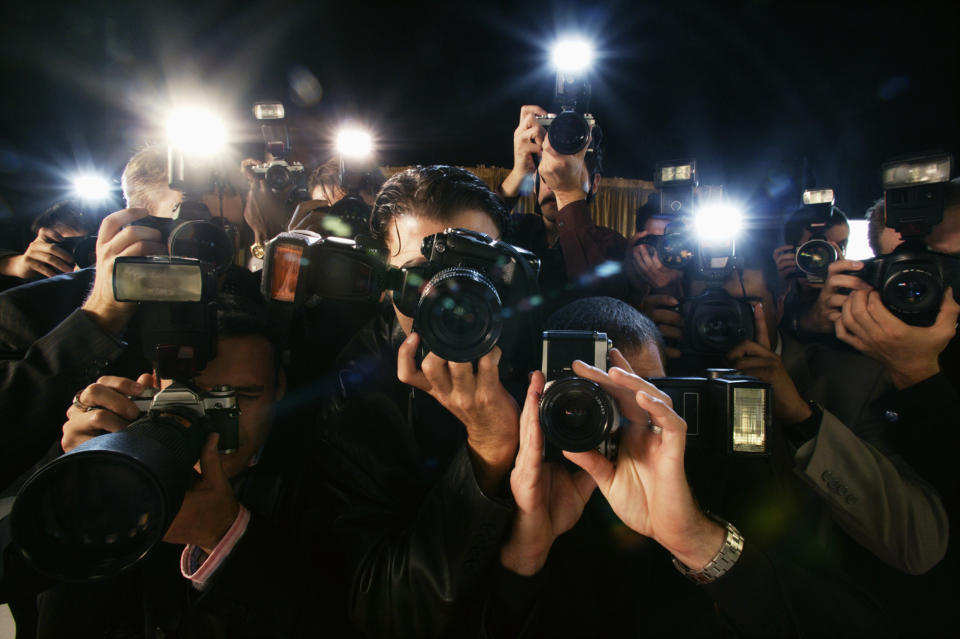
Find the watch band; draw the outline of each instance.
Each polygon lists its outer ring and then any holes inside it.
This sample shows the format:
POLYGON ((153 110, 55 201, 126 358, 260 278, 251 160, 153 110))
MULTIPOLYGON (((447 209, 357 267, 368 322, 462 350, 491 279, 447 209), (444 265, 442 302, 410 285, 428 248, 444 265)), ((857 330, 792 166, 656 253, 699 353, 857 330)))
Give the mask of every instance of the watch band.
POLYGON ((725 527, 725 534, 722 546, 718 552, 704 568, 698 571, 692 570, 673 557, 672 560, 675 567, 679 572, 693 582, 701 585, 711 583, 728 572, 736 563, 741 555, 744 544, 744 538, 735 526, 708 513, 710 517, 725 527))

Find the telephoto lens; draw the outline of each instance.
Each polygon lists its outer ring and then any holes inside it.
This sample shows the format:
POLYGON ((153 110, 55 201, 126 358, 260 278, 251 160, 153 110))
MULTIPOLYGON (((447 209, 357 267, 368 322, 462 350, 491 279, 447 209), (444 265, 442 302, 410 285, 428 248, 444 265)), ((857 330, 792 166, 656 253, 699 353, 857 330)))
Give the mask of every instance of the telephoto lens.
POLYGON ((144 414, 124 430, 94 437, 43 467, 27 480, 18 495, 11 513, 11 537, 30 564, 39 572, 57 580, 84 581, 114 577, 134 566, 160 541, 177 514, 186 493, 197 476, 194 467, 209 433, 220 433, 219 448, 223 454, 239 448, 238 410, 234 389, 218 386, 207 393, 176 381, 164 390, 133 399, 144 414))
POLYGON ((559 451, 583 452, 596 449, 611 459, 615 459, 621 423, 621 417, 615 401, 596 382, 574 375, 571 364, 578 359, 603 370, 607 369, 609 352, 611 345, 605 333, 590 331, 544 331, 543 336, 543 372, 547 381, 539 406, 540 423, 548 446, 547 456, 555 459, 562 456, 559 451))

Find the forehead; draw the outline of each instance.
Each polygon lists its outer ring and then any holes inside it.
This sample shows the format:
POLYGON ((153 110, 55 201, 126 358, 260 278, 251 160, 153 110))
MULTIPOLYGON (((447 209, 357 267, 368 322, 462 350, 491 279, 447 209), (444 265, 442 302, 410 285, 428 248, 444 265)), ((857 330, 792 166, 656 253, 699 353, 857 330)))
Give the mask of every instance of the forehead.
POLYGON ((206 386, 227 385, 236 387, 257 386, 266 386, 272 383, 275 375, 274 348, 266 338, 258 335, 247 336, 227 336, 218 338, 217 355, 198 376, 196 380, 206 386))
POLYGON ((499 238, 499 230, 490 215, 478 208, 457 213, 445 221, 437 220, 414 214, 396 216, 387 231, 386 242, 390 254, 389 263, 393 265, 401 265, 420 256, 420 248, 423 238, 433 234, 442 232, 448 228, 461 228, 481 232, 495 238, 499 238))

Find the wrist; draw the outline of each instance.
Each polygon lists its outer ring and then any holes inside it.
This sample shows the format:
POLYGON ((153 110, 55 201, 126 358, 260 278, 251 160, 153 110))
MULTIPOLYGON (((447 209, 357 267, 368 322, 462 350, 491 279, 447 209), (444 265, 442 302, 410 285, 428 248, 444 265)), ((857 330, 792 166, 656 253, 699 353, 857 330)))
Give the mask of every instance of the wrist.
POLYGON ((519 167, 515 166, 503 181, 500 188, 501 194, 505 197, 516 197, 519 193, 520 187, 523 182, 530 173, 519 167))
POLYGON ((912 386, 932 377, 940 372, 939 362, 935 359, 934 361, 920 363, 907 369, 887 367, 888 372, 895 387, 899 390, 912 386))
POLYGON ((682 546, 674 548, 665 546, 668 551, 681 563, 692 571, 700 571, 717 555, 723 545, 726 532, 725 527, 701 514, 701 520, 695 528, 693 534, 687 535, 682 546))
POLYGON ((210 521, 207 529, 203 531, 202 538, 198 538, 197 542, 192 544, 201 548, 210 556, 236 521, 240 511, 240 505, 236 500, 232 500, 228 507, 220 517, 210 521))
POLYGON ((515 542, 511 538, 502 548, 500 554, 501 565, 506 569, 519 575, 529 577, 537 574, 542 570, 548 557, 551 544, 545 546, 539 545, 527 545, 515 542))
POLYGON ((813 416, 813 410, 808 402, 798 396, 792 407, 787 411, 783 417, 784 423, 788 425, 798 424, 804 422, 813 416))
POLYGON ((558 210, 562 209, 566 206, 576 201, 586 200, 586 193, 580 188, 575 189, 570 189, 554 191, 557 203, 558 210))
POLYGON ((511 442, 489 443, 478 443, 468 438, 467 444, 477 481, 482 491, 487 495, 492 495, 497 493, 509 474, 516 456, 518 444, 517 439, 511 442))
POLYGON ((82 309, 106 332, 116 335, 120 334, 135 310, 135 304, 104 303, 93 295, 84 302, 82 309))

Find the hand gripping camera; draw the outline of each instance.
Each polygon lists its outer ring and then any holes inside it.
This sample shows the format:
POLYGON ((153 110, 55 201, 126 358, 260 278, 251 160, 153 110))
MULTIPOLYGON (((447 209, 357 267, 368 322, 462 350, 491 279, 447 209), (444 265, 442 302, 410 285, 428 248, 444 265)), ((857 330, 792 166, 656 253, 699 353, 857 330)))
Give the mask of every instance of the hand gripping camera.
POLYGON ((204 392, 190 381, 216 354, 215 266, 192 258, 172 257, 118 257, 114 267, 114 296, 118 301, 139 302, 134 328, 159 377, 174 380, 164 391, 151 390, 134 399, 142 416, 123 430, 92 438, 39 470, 23 485, 10 516, 13 539, 28 561, 40 572, 55 579, 87 580, 113 577, 138 563, 163 536, 175 517, 196 475, 194 468, 209 432, 219 432, 219 448, 225 454, 239 447, 239 410, 233 389, 219 386, 204 392))
POLYGON ((448 229, 443 232, 424 238, 420 251, 425 261, 408 263, 401 268, 388 267, 379 252, 362 238, 354 241, 322 236, 308 231, 286 232, 267 243, 262 283, 263 293, 268 300, 299 304, 316 295, 329 298, 376 301, 388 290, 398 311, 414 319, 414 328, 428 350, 447 360, 459 362, 473 361, 488 353, 497 343, 511 357, 518 351, 529 350, 529 340, 525 340, 536 305, 539 259, 532 253, 477 232, 461 229, 448 229))
POLYGON ((560 330, 542 332, 542 371, 545 375, 546 383, 539 407, 540 424, 546 441, 546 457, 552 460, 563 459, 561 451, 583 452, 596 449, 613 461, 616 457, 622 419, 616 402, 596 382, 574 375, 571 364, 578 359, 605 371, 609 365, 609 353, 612 346, 605 333, 592 331, 560 330))
POLYGON ((946 288, 952 285, 955 299, 960 300, 960 260, 952 256, 931 251, 926 246, 924 239, 943 218, 946 191, 953 165, 953 158, 949 153, 884 164, 883 179, 885 198, 885 225, 899 231, 904 241, 892 253, 865 260, 863 269, 848 273, 858 276, 880 292, 885 307, 905 323, 916 326, 930 326, 935 322, 946 288))

